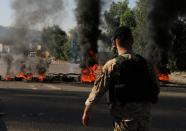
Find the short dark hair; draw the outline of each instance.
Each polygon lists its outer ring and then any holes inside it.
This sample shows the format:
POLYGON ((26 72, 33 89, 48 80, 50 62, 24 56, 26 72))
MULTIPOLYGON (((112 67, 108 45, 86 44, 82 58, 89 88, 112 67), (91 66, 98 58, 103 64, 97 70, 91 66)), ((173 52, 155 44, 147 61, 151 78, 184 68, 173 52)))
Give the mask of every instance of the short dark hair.
POLYGON ((117 29, 116 30, 113 34, 111 41, 112 39, 112 41, 118 38, 121 42, 121 46, 124 47, 126 47, 124 46, 128 43, 126 42, 133 40, 133 36, 130 28, 126 26, 121 26, 123 27, 120 27, 117 29))

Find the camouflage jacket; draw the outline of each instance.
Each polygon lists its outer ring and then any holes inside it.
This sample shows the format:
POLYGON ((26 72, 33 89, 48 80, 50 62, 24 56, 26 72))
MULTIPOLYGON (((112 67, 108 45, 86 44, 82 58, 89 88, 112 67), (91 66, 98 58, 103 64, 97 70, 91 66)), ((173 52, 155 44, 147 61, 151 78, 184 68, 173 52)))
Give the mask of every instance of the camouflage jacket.
MULTIPOLYGON (((108 61, 104 66, 101 73, 97 78, 92 89, 91 93, 90 93, 88 98, 85 103, 86 106, 90 106, 90 107, 100 100, 100 99, 109 89, 110 85, 110 80, 113 79, 113 76, 111 79, 111 74, 115 74, 114 75, 114 79, 117 79, 119 76, 118 70, 118 66, 123 60, 130 59, 135 55, 131 53, 125 53, 121 55, 122 57, 117 57, 108 61), (123 56, 126 59, 121 59, 123 56)), ((130 103, 124 106, 122 106, 118 103, 112 103, 111 106, 111 115, 113 115, 115 117, 125 117, 127 118, 136 116, 137 117, 141 115, 145 116, 143 112, 145 111, 147 115, 148 114, 150 113, 150 108, 151 104, 149 103, 130 103)), ((151 76, 155 82, 156 83, 159 85, 158 81, 152 66, 149 63, 149 71, 151 76)))

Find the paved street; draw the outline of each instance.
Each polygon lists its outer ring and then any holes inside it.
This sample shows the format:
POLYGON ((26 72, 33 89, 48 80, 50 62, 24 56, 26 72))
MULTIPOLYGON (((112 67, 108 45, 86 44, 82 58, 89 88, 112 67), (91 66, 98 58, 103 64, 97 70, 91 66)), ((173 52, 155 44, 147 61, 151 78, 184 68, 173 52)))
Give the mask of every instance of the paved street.
MULTIPOLYGON (((29 83, 20 82, 0 82, 0 88, 1 110, 6 114, 2 117, 9 131, 83 131, 87 130, 92 131, 112 131, 112 119, 109 115, 104 99, 92 110, 92 115, 90 123, 90 127, 86 128, 82 127, 81 122, 81 118, 84 102, 90 90, 91 85, 75 84, 64 84, 60 83, 56 84, 29 83)), ((186 131, 186 127, 185 123, 186 119, 186 87, 183 87, 175 85, 170 85, 168 86, 162 86, 161 91, 161 96, 160 101, 158 105, 153 106, 153 114, 152 112, 153 119, 152 123, 153 131, 186 131)))

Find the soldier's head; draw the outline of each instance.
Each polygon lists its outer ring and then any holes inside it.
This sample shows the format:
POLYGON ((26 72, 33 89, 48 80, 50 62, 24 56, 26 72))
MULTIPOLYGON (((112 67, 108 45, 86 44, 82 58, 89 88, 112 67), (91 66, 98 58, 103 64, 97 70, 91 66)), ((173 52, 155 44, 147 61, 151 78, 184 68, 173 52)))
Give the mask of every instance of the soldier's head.
POLYGON ((113 47, 114 45, 117 49, 120 48, 125 48, 127 50, 132 50, 133 38, 132 32, 131 32, 130 28, 123 26, 121 27, 120 27, 117 29, 116 30, 113 35, 112 39, 113 47))

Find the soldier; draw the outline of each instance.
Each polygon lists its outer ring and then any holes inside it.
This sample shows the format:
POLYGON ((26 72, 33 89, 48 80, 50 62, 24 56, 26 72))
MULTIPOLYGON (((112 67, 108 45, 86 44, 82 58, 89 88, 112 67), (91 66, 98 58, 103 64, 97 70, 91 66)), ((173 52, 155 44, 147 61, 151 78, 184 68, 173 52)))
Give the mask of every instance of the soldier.
POLYGON ((114 131, 149 131, 150 119, 151 104, 157 102, 159 91, 159 84, 156 76, 154 70, 150 64, 142 57, 133 53, 132 51, 133 37, 131 31, 128 27, 121 27, 116 30, 113 36, 112 41, 115 48, 117 50, 118 56, 110 60, 105 64, 99 77, 97 77, 92 90, 88 98, 85 103, 85 106, 82 118, 82 123, 84 126, 88 126, 89 119, 91 107, 108 91, 109 91, 110 108, 110 112, 114 120, 113 125, 114 131))

